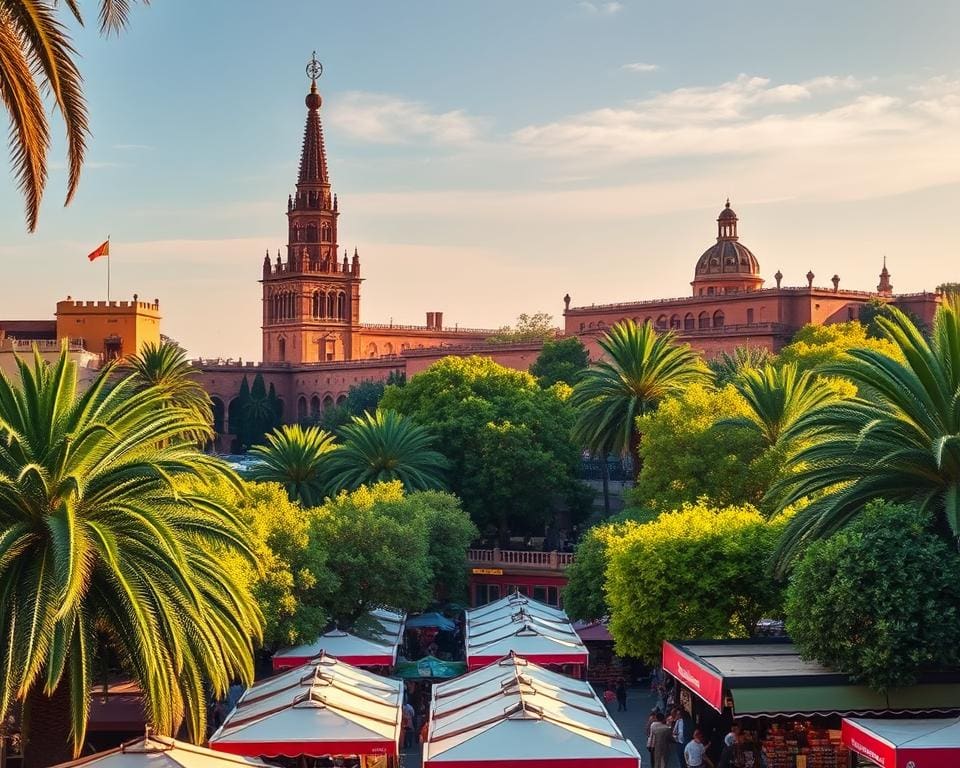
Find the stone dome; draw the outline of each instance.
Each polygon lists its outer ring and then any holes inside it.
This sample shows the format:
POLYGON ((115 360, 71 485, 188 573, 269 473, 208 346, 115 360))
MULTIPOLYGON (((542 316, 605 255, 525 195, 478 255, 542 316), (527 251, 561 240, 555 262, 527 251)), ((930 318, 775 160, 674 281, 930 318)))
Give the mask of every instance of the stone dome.
POLYGON ((717 218, 718 228, 717 242, 705 251, 700 257, 696 266, 696 278, 715 275, 739 275, 758 276, 760 272, 758 261, 752 252, 738 240, 737 229, 738 218, 728 200, 717 218))

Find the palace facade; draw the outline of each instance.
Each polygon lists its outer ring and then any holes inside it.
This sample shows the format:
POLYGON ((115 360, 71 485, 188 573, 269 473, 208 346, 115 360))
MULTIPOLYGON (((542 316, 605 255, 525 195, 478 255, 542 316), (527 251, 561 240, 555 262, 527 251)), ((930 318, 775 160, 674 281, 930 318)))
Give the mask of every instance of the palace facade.
MULTIPOLYGON (((262 295, 262 362, 196 361, 213 400, 221 448, 227 448, 234 433, 235 405, 242 380, 261 374, 267 387, 272 385, 283 404, 283 421, 294 422, 319 417, 323 410, 342 402, 352 386, 368 380, 385 380, 393 371, 411 376, 447 355, 486 355, 507 366, 526 370, 538 356, 541 343, 493 344, 486 342, 495 330, 445 327, 441 310, 427 312, 424 326, 366 323, 361 320, 362 269, 359 248, 341 250, 340 201, 332 189, 320 115, 322 99, 314 79, 305 99, 306 117, 295 189, 286 203, 287 243, 283 252, 263 257, 260 276, 262 295)), ((795 332, 808 323, 834 323, 858 318, 860 307, 875 298, 897 305, 929 323, 940 299, 936 293, 895 294, 885 262, 875 291, 841 289, 839 275, 830 277, 831 288, 816 286, 813 272, 806 273, 806 285, 786 286, 779 271, 774 275, 775 287, 766 287, 757 256, 739 240, 739 218, 728 201, 717 218, 717 239, 696 260, 688 297, 572 307, 570 295, 564 296, 564 335, 580 337, 595 358, 600 353, 596 341, 606 328, 627 317, 673 331, 708 357, 741 346, 756 346, 776 351, 789 342, 795 332)))

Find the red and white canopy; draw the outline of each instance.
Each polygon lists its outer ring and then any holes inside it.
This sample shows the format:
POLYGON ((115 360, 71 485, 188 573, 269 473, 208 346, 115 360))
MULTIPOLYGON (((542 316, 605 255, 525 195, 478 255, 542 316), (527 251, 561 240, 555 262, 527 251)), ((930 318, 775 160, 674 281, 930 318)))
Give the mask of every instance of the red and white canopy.
POLYGON ((349 665, 337 659, 324 655, 307 664, 267 679, 249 688, 209 742, 211 749, 254 757, 352 755, 397 755, 401 726, 402 682, 385 678, 349 665))
POLYGON ((58 768, 80 768, 81 766, 93 768, 270 768, 265 763, 251 759, 222 753, 176 740, 147 733, 145 737, 126 742, 117 748, 87 756, 71 762, 61 764, 58 768))
POLYGON ((423 746, 423 768, 495 768, 502 766, 529 768, 580 768, 587 765, 603 768, 640 768, 640 758, 633 744, 625 738, 589 684, 549 670, 512 655, 488 666, 434 687, 432 697, 427 739, 423 746))
POLYGON ((844 718, 842 722, 842 739, 844 744, 854 752, 870 760, 882 768, 956 768, 960 763, 960 718, 920 719, 882 719, 844 718))
POLYGON ((467 668, 472 669, 489 664, 513 652, 535 663, 556 665, 561 664, 587 665, 589 655, 588 650, 563 611, 519 594, 515 593, 497 601, 466 612, 465 639, 467 668))
POLYGON ((280 650, 273 655, 272 663, 275 671, 292 668, 305 663, 325 652, 349 664, 357 666, 391 666, 395 664, 399 645, 402 640, 405 614, 378 607, 371 611, 358 622, 354 633, 334 629, 320 636, 314 642, 280 650))

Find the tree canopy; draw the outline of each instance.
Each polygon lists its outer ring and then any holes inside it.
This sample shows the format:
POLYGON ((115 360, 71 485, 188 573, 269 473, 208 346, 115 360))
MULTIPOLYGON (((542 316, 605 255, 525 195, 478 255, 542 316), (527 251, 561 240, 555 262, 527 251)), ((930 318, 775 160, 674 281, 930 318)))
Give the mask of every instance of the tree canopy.
POLYGON ((560 384, 543 390, 529 373, 509 369, 483 357, 446 357, 414 377, 402 388, 388 387, 380 407, 393 409, 430 428, 437 437, 437 444, 450 461, 449 484, 481 531, 491 527, 505 536, 508 531, 527 534, 543 531, 543 525, 553 519, 557 503, 573 504, 576 515, 583 512, 582 486, 575 478, 580 454, 570 438, 574 415, 568 401, 570 388, 560 384))
POLYGON ((561 339, 549 340, 545 342, 542 350, 530 368, 530 373, 536 377, 541 386, 548 387, 561 382, 572 386, 578 381, 589 364, 589 354, 578 337, 569 337, 561 339))
POLYGON ((869 349, 892 358, 899 358, 900 354, 895 345, 885 338, 872 338, 868 335, 866 326, 857 321, 851 321, 824 325, 808 324, 797 332, 790 343, 780 351, 778 359, 781 364, 794 363, 800 372, 823 368, 829 365, 847 360, 849 351, 853 349, 869 349))
POLYGON ((328 465, 337 446, 332 435, 316 427, 304 428, 297 424, 281 427, 266 435, 266 445, 253 446, 250 454, 259 459, 250 471, 250 476, 256 481, 280 483, 285 489, 291 501, 298 501, 307 506, 320 505, 328 491, 329 483, 328 465))
POLYGON ((503 326, 493 335, 486 340, 491 343, 509 343, 531 341, 546 340, 555 338, 558 330, 554 327, 552 314, 543 312, 538 312, 531 315, 526 313, 519 314, 515 326, 503 326))
POLYGON ((750 409, 743 397, 730 385, 717 391, 702 384, 694 384, 663 401, 657 410, 638 419, 638 429, 642 434, 640 449, 643 466, 636 485, 627 495, 630 503, 640 507, 662 510, 676 509, 685 503, 693 504, 703 497, 720 506, 749 503, 759 506, 772 481, 778 477, 783 465, 782 452, 769 449, 760 434, 741 426, 722 423, 747 418, 750 409))
POLYGON ((779 615, 782 609, 782 588, 771 576, 767 564, 782 528, 780 520, 768 521, 750 506, 718 508, 698 504, 660 515, 656 520, 644 524, 628 523, 608 543, 609 562, 606 571, 606 595, 611 611, 610 629, 618 653, 656 662, 660 657, 662 644, 665 639, 749 637, 760 618, 779 615))
POLYGON ((852 524, 827 539, 811 544, 796 566, 786 593, 786 615, 789 632, 802 654, 878 689, 913 684, 921 671, 960 665, 960 555, 933 530, 933 517, 914 507, 872 501, 852 524))

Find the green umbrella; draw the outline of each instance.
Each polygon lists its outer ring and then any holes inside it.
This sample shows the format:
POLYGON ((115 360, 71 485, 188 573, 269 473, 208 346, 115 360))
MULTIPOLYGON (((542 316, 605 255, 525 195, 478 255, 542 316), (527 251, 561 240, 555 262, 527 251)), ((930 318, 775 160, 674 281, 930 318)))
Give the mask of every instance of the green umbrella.
POLYGON ((459 676, 466 672, 466 663, 460 662, 444 661, 433 656, 427 656, 417 661, 411 661, 398 663, 394 670, 394 676, 403 679, 447 679, 459 676))

